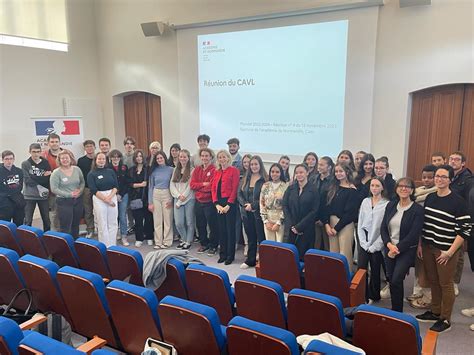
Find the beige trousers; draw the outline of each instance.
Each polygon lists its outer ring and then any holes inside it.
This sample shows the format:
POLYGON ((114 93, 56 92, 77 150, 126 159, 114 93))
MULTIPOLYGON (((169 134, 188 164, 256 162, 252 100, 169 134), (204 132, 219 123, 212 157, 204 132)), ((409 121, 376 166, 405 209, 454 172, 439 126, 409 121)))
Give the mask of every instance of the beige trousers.
MULTIPOLYGON (((344 255, 347 259, 351 271, 353 268, 353 257, 352 248, 354 240, 354 223, 350 223, 337 233, 338 234, 334 237, 329 236, 329 242, 330 252, 336 252, 344 255)), ((335 216, 330 216, 330 223, 331 227, 335 226, 339 220, 339 218, 335 216)))
POLYGON ((264 226, 265 239, 268 240, 280 242, 283 242, 284 232, 284 225, 280 225, 280 227, 278 231, 271 231, 269 230, 264 226))
POLYGON ((173 200, 171 195, 168 189, 153 189, 153 203, 154 209, 153 213, 154 225, 154 235, 155 245, 159 246, 164 245, 170 247, 173 242, 173 230, 172 226, 173 220, 173 200), (167 208, 166 205, 170 201, 170 208, 167 208))

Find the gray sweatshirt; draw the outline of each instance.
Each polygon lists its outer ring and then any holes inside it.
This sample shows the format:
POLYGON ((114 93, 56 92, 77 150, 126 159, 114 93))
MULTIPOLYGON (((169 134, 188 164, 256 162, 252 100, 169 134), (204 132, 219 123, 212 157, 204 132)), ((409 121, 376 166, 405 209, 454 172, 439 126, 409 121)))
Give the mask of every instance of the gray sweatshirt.
POLYGON ((371 197, 366 197, 363 201, 360 207, 358 223, 358 236, 361 247, 369 253, 373 253, 382 250, 383 246, 380 230, 381 224, 385 213, 385 209, 389 201, 384 199, 380 200, 376 205, 372 207, 371 197))

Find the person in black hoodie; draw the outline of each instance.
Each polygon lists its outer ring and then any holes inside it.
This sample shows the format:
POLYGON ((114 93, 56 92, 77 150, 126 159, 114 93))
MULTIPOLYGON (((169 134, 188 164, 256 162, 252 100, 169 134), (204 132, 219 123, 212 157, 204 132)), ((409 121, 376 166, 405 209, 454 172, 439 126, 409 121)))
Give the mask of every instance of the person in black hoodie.
POLYGON ((392 310, 403 312, 403 302, 404 290, 403 283, 406 275, 410 267, 414 266, 419 239, 422 233, 424 217, 424 210, 419 204, 414 203, 415 185, 414 181, 410 178, 405 177, 398 180, 395 186, 395 189, 397 198, 389 203, 386 208, 380 231, 385 248, 385 263, 389 282, 392 305, 392 310))
POLYGON ((127 215, 127 210, 129 198, 128 192, 129 188, 129 178, 128 169, 126 165, 122 163, 122 154, 119 150, 115 149, 109 153, 109 157, 111 162, 108 167, 116 173, 118 184, 117 198, 118 204, 119 223, 119 227, 122 243, 125 246, 129 246, 129 243, 127 239, 128 222, 127 215))
POLYGON ((246 233, 248 237, 248 249, 247 258, 240 268, 245 269, 256 266, 256 261, 257 245, 265 239, 263 222, 260 215, 260 194, 262 186, 268 179, 268 175, 264 167, 261 157, 257 156, 253 156, 250 161, 250 166, 248 171, 241 181, 238 193, 238 199, 241 209, 242 219, 246 233))
MULTIPOLYGON (((327 193, 332 182, 332 173, 334 169, 334 163, 332 159, 328 156, 324 156, 319 159, 318 164, 318 174, 314 176, 314 178, 312 182, 317 190, 320 196, 320 205, 321 207, 325 205, 325 198, 327 197, 327 193)), ((322 208, 320 208, 320 212, 318 216, 316 221, 315 232, 315 248, 323 250, 329 251, 329 240, 323 223, 321 220, 321 212, 322 208)))
POLYGON ((38 206, 43 223, 43 231, 50 231, 49 204, 48 200, 49 194, 49 177, 52 171, 48 161, 45 158, 41 157, 42 152, 40 144, 36 143, 32 143, 29 148, 30 157, 21 164, 24 177, 24 187, 23 192, 26 204, 25 209, 25 224, 31 226, 36 205, 38 206))
POLYGON ((23 187, 23 174, 22 170, 14 165, 15 156, 13 152, 9 150, 2 151, 2 164, 0 164, 0 220, 13 221, 18 226, 23 224, 25 213, 24 211, 25 207, 25 201, 21 191, 23 187))
POLYGON ((307 250, 314 247, 315 237, 315 223, 318 213, 320 205, 320 198, 318 193, 313 184, 308 183, 308 167, 304 164, 297 164, 294 170, 295 183, 289 186, 285 193, 283 200, 284 221, 285 229, 285 239, 291 243, 295 244, 299 252, 300 259, 303 260, 304 255, 307 250))

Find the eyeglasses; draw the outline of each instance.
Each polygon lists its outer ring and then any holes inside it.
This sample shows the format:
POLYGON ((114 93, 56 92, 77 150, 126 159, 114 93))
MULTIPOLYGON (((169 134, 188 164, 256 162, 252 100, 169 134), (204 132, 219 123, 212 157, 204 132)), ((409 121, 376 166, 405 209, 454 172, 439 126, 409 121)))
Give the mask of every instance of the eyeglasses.
POLYGON ((460 157, 449 157, 449 161, 460 161, 463 159, 460 157))
POLYGON ((449 176, 447 176, 435 175, 434 178, 436 179, 440 179, 445 180, 449 179, 449 176))
POLYGON ((32 150, 31 153, 38 154, 42 152, 41 150, 32 150))
POLYGON ((111 159, 121 159, 121 157, 119 156, 112 156, 111 159))
POLYGON ((398 188, 403 189, 413 189, 413 187, 408 185, 404 185, 400 184, 399 186, 398 184, 398 188))
POLYGON ((126 142, 126 145, 134 145, 134 143, 132 142, 126 142))

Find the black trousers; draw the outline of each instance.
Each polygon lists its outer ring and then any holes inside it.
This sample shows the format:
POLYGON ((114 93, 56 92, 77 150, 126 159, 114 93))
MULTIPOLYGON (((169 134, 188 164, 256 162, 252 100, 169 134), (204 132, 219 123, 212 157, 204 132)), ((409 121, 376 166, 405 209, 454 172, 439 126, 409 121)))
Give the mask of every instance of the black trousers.
POLYGON ((202 203, 196 200, 195 204, 195 208, 196 226, 198 231, 199 237, 200 242, 202 246, 208 246, 215 249, 218 245, 218 234, 217 213, 216 208, 212 202, 202 203), (207 226, 209 225, 210 232, 208 237, 207 226))
POLYGON ((154 232, 153 217, 152 213, 148 210, 147 205, 140 209, 132 210, 133 218, 135 222, 135 233, 136 241, 141 241, 142 243, 145 239, 148 240, 154 240, 154 232))
POLYGON ((408 250, 400 254, 394 258, 391 258, 387 256, 384 257, 390 287, 392 306, 392 310, 403 312, 404 282, 405 277, 408 272, 410 267, 414 265, 416 256, 416 247, 408 250))
POLYGON ((49 231, 50 229, 49 207, 49 203, 48 199, 44 200, 25 200, 26 204, 25 209, 25 222, 24 220, 25 225, 31 226, 32 224, 34 212, 37 204, 38 206, 43 224, 43 231, 49 231))
POLYGON ((370 279, 369 277, 369 273, 367 273, 366 300, 371 299, 375 301, 380 300, 380 294, 381 284, 380 275, 381 267, 384 261, 383 259, 383 255, 381 251, 370 253, 358 245, 358 269, 363 269, 368 270, 368 266, 370 265, 370 279))
POLYGON ((248 239, 248 249, 247 258, 245 263, 250 266, 255 266, 256 264, 257 245, 265 239, 264 229, 263 222, 260 218, 257 218, 254 212, 250 212, 246 211, 246 218, 243 219, 244 226, 248 239))
POLYGON ((233 261, 235 257, 236 238, 235 229, 237 210, 236 204, 229 204, 230 208, 228 212, 224 214, 217 214, 218 225, 219 229, 219 234, 220 258, 229 261, 233 261))
POLYGON ((474 232, 471 232, 471 235, 467 242, 468 244, 468 255, 470 262, 471 270, 474 272, 474 232))
POLYGON ((66 233, 71 235, 74 239, 78 239, 80 221, 82 217, 83 213, 83 199, 81 195, 77 198, 64 198, 56 197, 56 209, 59 222, 59 226, 60 232, 66 233))
POLYGON ((24 222, 25 214, 25 210, 22 208, 15 208, 12 204, 10 207, 6 206, 0 209, 0 219, 2 220, 9 221, 13 221, 13 222, 17 227, 23 224, 24 222))
POLYGON ((299 254, 300 260, 303 261, 305 252, 314 247, 315 241, 315 232, 314 223, 310 223, 313 225, 303 231, 303 234, 297 235, 290 230, 288 236, 288 242, 294 244, 298 250, 299 254))

